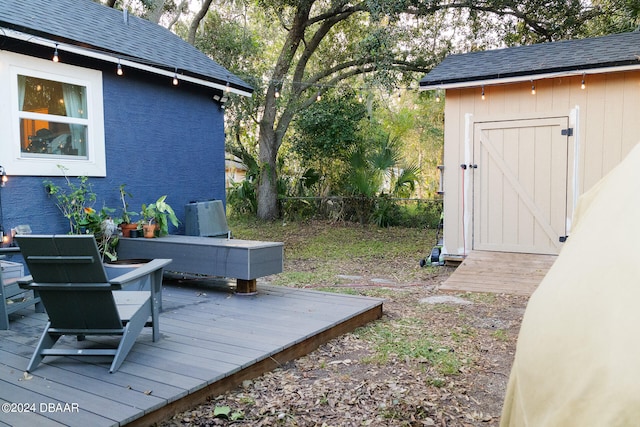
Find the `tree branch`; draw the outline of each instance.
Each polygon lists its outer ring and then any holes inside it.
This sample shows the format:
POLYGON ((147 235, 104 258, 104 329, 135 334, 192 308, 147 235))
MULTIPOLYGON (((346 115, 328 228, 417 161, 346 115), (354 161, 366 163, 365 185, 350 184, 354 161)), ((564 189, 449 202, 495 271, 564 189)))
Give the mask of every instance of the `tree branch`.
POLYGON ((194 45, 195 41, 196 32, 200 23, 205 16, 213 0, 204 0, 202 6, 195 16, 189 27, 188 32, 188 36, 187 40, 189 44, 194 45))
POLYGON ((171 20, 167 26, 167 29, 171 30, 172 28, 179 19, 182 14, 182 13, 188 5, 188 0, 182 0, 180 4, 177 8, 177 12, 175 16, 171 20))

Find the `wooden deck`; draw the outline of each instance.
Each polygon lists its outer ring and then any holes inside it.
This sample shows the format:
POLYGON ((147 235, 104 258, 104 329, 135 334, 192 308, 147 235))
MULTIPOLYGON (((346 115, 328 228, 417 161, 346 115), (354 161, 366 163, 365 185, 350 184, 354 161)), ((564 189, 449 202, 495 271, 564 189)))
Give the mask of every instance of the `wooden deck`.
POLYGON ((502 293, 528 296, 532 294, 553 264, 558 256, 552 255, 546 255, 483 251, 471 251, 464 260, 440 287, 439 289, 446 291, 458 291, 502 293))
MULTIPOLYGON (((4 406, 0 418, 0 425, 36 425, 40 426, 83 425, 92 426, 149 425, 189 408, 211 396, 219 395, 247 379, 254 378, 290 360, 307 354, 329 340, 382 316, 382 300, 369 298, 258 284, 258 294, 250 296, 234 294, 234 285, 228 281, 203 280, 189 283, 165 282, 163 294, 163 311, 160 317, 161 340, 152 343, 150 330, 143 331, 121 368, 113 374, 108 373, 109 361, 98 358, 47 357, 29 377, 24 377, 24 371, 46 321, 46 314, 35 313, 32 307, 11 315, 10 330, 0 332, 0 403, 16 403, 16 410, 24 409, 26 403, 30 412, 6 412, 4 406)), ((90 340, 79 343, 72 338, 64 337, 61 342, 71 346, 92 345, 90 340)))

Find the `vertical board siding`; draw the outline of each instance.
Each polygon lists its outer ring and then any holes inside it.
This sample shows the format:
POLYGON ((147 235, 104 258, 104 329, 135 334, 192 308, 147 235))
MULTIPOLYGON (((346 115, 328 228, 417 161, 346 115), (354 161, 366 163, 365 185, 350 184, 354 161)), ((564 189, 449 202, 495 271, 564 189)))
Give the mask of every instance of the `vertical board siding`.
MULTIPOLYGON (((560 172, 566 177, 554 176, 532 183, 523 178, 526 186, 534 185, 536 194, 547 192, 559 180, 564 179, 568 181, 566 220, 570 220, 574 207, 574 191, 578 196, 590 188, 619 163, 640 140, 640 71, 627 71, 585 76, 586 88, 581 90, 582 75, 534 81, 537 95, 531 95, 531 82, 526 82, 484 87, 485 101, 481 99, 481 87, 447 90, 445 111, 444 186, 444 209, 445 213, 444 234, 445 253, 459 256, 471 249, 471 242, 463 234, 463 176, 460 165, 465 162, 465 115, 472 115, 471 124, 486 121, 513 120, 564 116, 572 118, 572 111, 578 111, 575 124, 571 118, 569 126, 575 126, 573 138, 569 138, 567 167, 565 172, 560 172), (577 150, 578 158, 574 160, 574 150, 577 150)), ((519 156, 535 155, 536 162, 554 162, 556 153, 532 153, 524 147, 519 147, 519 156)), ((487 225, 490 233, 497 233, 495 223, 509 221, 503 217, 514 213, 493 212, 495 224, 487 225)), ((529 222, 520 218, 516 211, 514 217, 516 233, 522 233, 522 229, 532 227, 529 222)), ((514 224, 508 224, 508 233, 514 233, 514 224)), ((464 208, 467 213, 471 212, 468 200, 464 208)), ((543 139, 549 136, 541 134, 534 137, 543 139)), ((558 200, 549 202, 556 205, 558 200)), ((521 174, 529 173, 522 169, 521 174)), ((555 165, 550 170, 557 170, 555 165)))
POLYGON ((490 250, 506 250, 537 253, 556 253, 558 237, 565 234, 567 148, 566 137, 561 136, 561 129, 566 127, 567 117, 533 120, 478 122, 474 124, 474 162, 479 168, 472 170, 474 186, 473 201, 474 228, 473 249, 490 250))

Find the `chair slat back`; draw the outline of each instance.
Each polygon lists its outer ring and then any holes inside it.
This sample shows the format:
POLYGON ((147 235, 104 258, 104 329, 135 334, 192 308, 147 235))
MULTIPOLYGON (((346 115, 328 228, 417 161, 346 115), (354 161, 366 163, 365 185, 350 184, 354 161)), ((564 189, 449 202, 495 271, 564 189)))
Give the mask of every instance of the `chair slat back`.
POLYGON ((26 263, 35 282, 52 283, 106 283, 108 279, 93 235, 25 235, 16 237, 26 263))
POLYGON ((111 289, 108 285, 108 279, 93 235, 26 235, 16 237, 21 252, 26 262, 48 314, 52 327, 63 329, 108 330, 122 328, 122 324, 111 289))
POLYGON ((117 307, 111 290, 88 291, 76 291, 72 287, 64 290, 53 290, 39 289, 40 296, 46 308, 52 328, 69 329, 85 329, 94 331, 105 330, 110 330, 122 328, 122 322, 118 314, 117 307))

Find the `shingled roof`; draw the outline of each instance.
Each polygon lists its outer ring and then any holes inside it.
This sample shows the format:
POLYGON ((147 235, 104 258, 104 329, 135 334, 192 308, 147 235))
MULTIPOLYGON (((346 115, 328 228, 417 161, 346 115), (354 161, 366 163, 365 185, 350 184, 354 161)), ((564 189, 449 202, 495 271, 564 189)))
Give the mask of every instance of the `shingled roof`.
POLYGON ((233 91, 248 96, 253 90, 250 86, 203 53, 162 26, 88 0, 0 0, 0 37, 17 37, 21 35, 29 35, 24 41, 55 47, 56 42, 60 51, 68 50, 100 59, 109 58, 114 61, 123 60, 134 66, 154 72, 177 74, 196 84, 220 88, 226 88, 227 82, 233 91))
POLYGON ((598 72, 613 68, 635 67, 640 68, 640 31, 592 38, 553 42, 453 55, 447 57, 420 81, 420 89, 432 89, 452 87, 468 87, 490 82, 495 83, 507 80, 515 81, 533 78, 552 77, 556 75, 571 75, 598 72))

